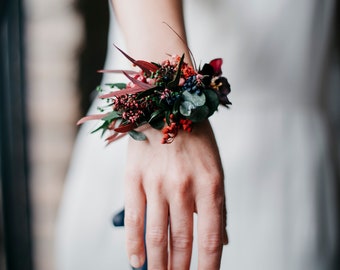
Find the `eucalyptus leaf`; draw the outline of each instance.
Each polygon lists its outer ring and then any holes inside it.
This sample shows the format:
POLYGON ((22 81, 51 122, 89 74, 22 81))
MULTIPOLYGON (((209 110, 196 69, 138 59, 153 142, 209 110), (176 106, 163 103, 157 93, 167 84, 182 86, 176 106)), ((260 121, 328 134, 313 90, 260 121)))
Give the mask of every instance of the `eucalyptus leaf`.
POLYGON ((212 115, 217 109, 219 105, 219 99, 217 94, 216 91, 210 89, 207 89, 203 90, 204 95, 205 93, 206 99, 206 104, 204 105, 207 105, 209 109, 209 113, 208 117, 212 115))
POLYGON ((180 113, 184 116, 190 116, 192 111, 192 110, 196 108, 193 103, 192 103, 189 101, 186 101, 182 102, 179 108, 180 113))
POLYGON ((144 133, 133 130, 132 130, 127 133, 134 139, 138 141, 143 141, 147 139, 146 135, 144 133))
POLYGON ((182 97, 184 101, 188 101, 192 103, 195 107, 204 105, 206 101, 206 98, 204 94, 199 95, 195 93, 190 93, 189 91, 185 91, 182 93, 182 97))
POLYGON ((193 122, 201 122, 206 119, 207 119, 209 114, 209 110, 208 106, 204 105, 203 106, 197 107, 194 109, 192 111, 189 117, 187 118, 189 119, 193 122))

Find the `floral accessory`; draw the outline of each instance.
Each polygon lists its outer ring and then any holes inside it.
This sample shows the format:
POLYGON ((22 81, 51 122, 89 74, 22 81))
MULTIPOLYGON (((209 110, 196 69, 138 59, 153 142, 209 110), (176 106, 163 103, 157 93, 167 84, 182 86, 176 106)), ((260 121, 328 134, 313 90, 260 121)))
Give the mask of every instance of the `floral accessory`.
MULTIPOLYGON (((176 55, 160 63, 156 63, 133 59, 120 49, 115 47, 136 66, 140 68, 139 72, 127 70, 103 70, 99 72, 123 73, 131 82, 126 83, 113 83, 107 84, 113 91, 98 97, 107 101, 107 106, 99 108, 103 113, 84 117, 78 121, 79 125, 89 120, 102 119, 102 124, 92 132, 102 130, 103 134, 108 130, 113 133, 105 139, 109 144, 128 133, 131 137, 137 140, 146 140, 146 135, 136 129, 142 126, 147 125, 162 131, 163 135, 161 142, 167 144, 172 142, 181 129, 190 133, 195 123, 199 123, 210 117, 217 109, 220 104, 228 108, 231 103, 227 97, 230 92, 230 85, 225 77, 222 77, 222 59, 218 58, 211 61, 198 70, 184 62, 184 55, 180 56, 176 55)), ((99 91, 102 92, 102 88, 98 87, 99 91)))

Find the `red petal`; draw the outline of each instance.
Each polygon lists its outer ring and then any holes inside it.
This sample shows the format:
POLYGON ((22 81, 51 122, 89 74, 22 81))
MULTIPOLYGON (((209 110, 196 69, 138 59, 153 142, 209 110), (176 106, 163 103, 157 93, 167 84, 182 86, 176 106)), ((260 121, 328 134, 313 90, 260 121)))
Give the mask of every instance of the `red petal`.
POLYGON ((217 76, 221 75, 222 73, 221 67, 223 62, 222 58, 215 58, 217 59, 213 59, 209 64, 213 67, 214 71, 214 75, 217 76))

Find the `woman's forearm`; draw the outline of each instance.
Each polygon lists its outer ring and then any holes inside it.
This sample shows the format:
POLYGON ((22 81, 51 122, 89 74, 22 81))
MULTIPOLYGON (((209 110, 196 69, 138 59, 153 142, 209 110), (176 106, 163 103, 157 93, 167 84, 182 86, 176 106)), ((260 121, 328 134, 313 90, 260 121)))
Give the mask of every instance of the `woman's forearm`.
POLYGON ((183 15, 182 4, 182 0, 142 0, 112 0, 113 5, 116 16, 123 33, 127 45, 128 53, 135 58, 150 61, 158 62, 164 60, 167 54, 181 54, 185 53, 187 62, 191 63, 186 43, 185 29, 183 15), (183 40, 180 39, 166 24, 170 25, 183 40))

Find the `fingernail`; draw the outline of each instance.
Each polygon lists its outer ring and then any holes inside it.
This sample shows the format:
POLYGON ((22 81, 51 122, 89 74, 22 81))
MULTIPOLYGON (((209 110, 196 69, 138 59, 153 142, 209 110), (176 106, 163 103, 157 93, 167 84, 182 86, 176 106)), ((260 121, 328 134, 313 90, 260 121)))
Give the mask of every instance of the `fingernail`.
POLYGON ((140 267, 140 261, 138 256, 136 255, 132 255, 130 258, 130 263, 132 267, 140 267))
POLYGON ((223 232, 223 236, 222 237, 223 241, 223 245, 228 245, 229 239, 228 238, 228 234, 226 229, 224 229, 223 232))
POLYGON ((228 234, 226 230, 225 231, 223 235, 223 245, 228 245, 229 241, 228 234))

